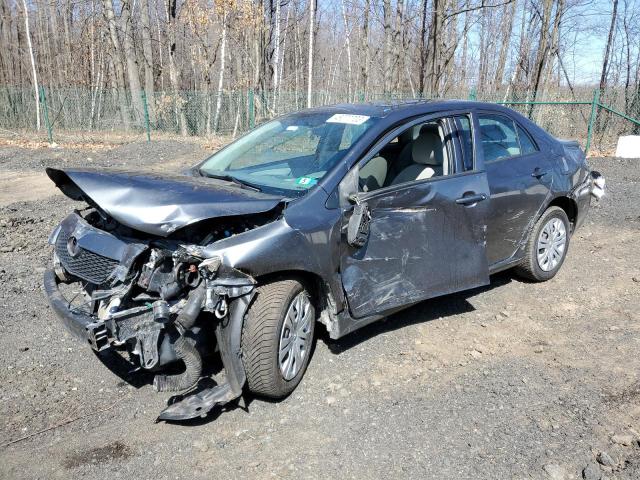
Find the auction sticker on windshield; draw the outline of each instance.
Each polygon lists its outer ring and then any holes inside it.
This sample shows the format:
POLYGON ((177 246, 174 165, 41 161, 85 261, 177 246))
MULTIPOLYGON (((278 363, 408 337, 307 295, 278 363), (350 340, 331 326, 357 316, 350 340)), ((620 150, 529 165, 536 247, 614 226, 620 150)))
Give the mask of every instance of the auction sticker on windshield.
POLYGON ((339 123, 355 125, 360 125, 367 121, 370 117, 365 115, 345 114, 335 114, 325 121, 328 123, 339 123))
POLYGON ((308 177, 301 177, 297 179, 296 183, 299 185, 305 186, 309 187, 314 185, 318 182, 316 178, 308 177))

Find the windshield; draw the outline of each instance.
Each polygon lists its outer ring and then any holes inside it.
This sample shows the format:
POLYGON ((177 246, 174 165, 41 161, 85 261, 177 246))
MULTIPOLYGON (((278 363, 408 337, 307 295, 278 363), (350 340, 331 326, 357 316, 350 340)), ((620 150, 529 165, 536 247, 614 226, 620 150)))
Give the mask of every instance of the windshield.
POLYGON ((374 123, 375 119, 364 115, 320 113, 298 113, 266 123, 252 131, 205 161, 200 168, 201 175, 227 178, 251 185, 268 192, 282 190, 295 195, 303 194, 317 183, 336 163, 340 161, 355 142, 374 123))

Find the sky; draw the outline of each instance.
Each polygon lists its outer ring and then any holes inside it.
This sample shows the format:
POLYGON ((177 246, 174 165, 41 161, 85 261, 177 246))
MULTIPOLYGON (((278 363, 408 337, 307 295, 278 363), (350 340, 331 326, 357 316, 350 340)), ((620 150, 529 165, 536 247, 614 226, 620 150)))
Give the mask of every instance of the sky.
POLYGON ((598 82, 600 78, 607 36, 611 20, 612 0, 594 0, 591 6, 571 11, 572 16, 580 25, 578 30, 567 32, 566 43, 570 43, 570 39, 575 39, 575 46, 563 54, 563 60, 567 69, 573 74, 576 84, 593 84, 598 82))

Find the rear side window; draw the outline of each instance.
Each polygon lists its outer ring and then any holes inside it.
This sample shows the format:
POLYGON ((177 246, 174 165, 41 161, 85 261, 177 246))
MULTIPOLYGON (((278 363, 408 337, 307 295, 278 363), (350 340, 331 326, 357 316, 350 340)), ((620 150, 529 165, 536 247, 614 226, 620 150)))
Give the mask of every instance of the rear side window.
POLYGON ((481 141, 485 162, 489 162, 511 157, 522 155, 514 122, 506 117, 495 115, 485 114, 479 116, 480 132, 481 141))
POLYGON ((534 152, 538 150, 538 149, 528 133, 524 129, 518 125, 517 128, 518 136, 520 144, 521 150, 521 155, 526 155, 534 152))

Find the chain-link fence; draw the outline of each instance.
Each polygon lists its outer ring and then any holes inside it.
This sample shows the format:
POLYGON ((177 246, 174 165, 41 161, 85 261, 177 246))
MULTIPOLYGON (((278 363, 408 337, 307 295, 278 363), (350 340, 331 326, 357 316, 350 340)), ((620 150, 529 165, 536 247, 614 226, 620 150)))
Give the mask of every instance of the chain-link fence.
MULTIPOLYGON (((102 138, 106 135, 123 136, 137 135, 148 140, 168 134, 192 136, 230 135, 234 137, 262 122, 282 114, 307 108, 307 91, 262 91, 246 90, 215 92, 185 91, 178 93, 164 91, 155 93, 89 89, 80 87, 62 88, 40 88, 39 101, 41 128, 36 129, 37 105, 34 90, 30 88, 0 87, 0 129, 9 134, 26 135, 39 140, 64 141, 102 138)), ((640 92, 614 88, 602 93, 584 88, 576 90, 563 89, 518 95, 509 91, 488 93, 472 89, 449 92, 445 98, 471 99, 505 104, 528 117, 557 137, 577 139, 593 153, 610 153, 615 147, 618 137, 625 134, 640 134, 640 92)), ((315 106, 339 103, 394 100, 421 97, 411 92, 375 93, 314 91, 310 102, 315 106)))

